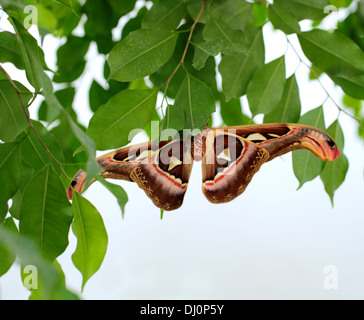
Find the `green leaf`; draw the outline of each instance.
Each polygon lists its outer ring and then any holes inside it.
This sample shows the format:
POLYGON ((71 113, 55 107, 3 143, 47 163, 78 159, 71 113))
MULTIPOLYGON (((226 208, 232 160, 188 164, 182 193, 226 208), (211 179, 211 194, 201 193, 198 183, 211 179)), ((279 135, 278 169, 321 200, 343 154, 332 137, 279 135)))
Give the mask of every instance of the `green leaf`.
MULTIPOLYGON (((6 250, 8 255, 17 255, 20 259, 23 266, 30 265, 36 266, 38 273, 40 286, 39 286, 37 295, 39 300, 48 300, 53 299, 58 300, 65 297, 66 293, 68 298, 70 297, 70 292, 65 287, 63 278, 57 267, 57 269, 48 261, 44 259, 39 251, 39 249, 36 245, 33 240, 25 237, 19 236, 8 230, 0 225, 0 243, 6 243, 6 250)), ((73 299, 77 297, 72 294, 73 299)))
MULTIPOLYGON (((13 264, 15 260, 16 256, 17 255, 12 252, 8 252, 6 248, 5 242, 0 242, 0 277, 6 273, 11 267, 13 264)), ((18 234, 18 230, 12 218, 7 218, 1 223, 0 224, 0 228, 2 227, 9 231, 9 232, 13 232, 16 236, 18 234)))
POLYGON ((20 0, 1 0, 0 3, 0 4, 4 10, 15 11, 18 9, 23 10, 25 6, 25 3, 20 0))
POLYGON ((308 59, 317 67, 328 74, 330 76, 360 76, 364 71, 364 53, 351 39, 337 32, 333 33, 326 31, 316 29, 311 31, 300 33, 298 36, 301 46, 308 59))
POLYGON ((356 117, 359 117, 361 112, 362 106, 362 101, 351 96, 345 94, 343 97, 342 101, 345 106, 353 110, 356 117))
POLYGON ((208 10, 211 15, 217 19, 224 22, 231 28, 235 30, 244 30, 252 25, 254 21, 253 9, 253 5, 245 1, 237 0, 226 0, 222 1, 214 1, 211 5, 208 10))
POLYGON ((146 15, 143 20, 142 24, 142 28, 147 29, 159 29, 172 30, 178 27, 182 19, 186 13, 186 7, 185 3, 172 0, 159 0, 154 4, 150 10, 146 15))
POLYGON ((225 125, 230 126, 253 124, 254 122, 247 116, 242 112, 242 108, 240 99, 231 99, 227 102, 226 103, 225 98, 222 93, 220 100, 220 113, 225 125))
MULTIPOLYGON (((215 59, 212 57, 207 58, 206 62, 204 67, 197 71, 192 65, 193 64, 194 50, 188 50, 185 59, 183 66, 185 68, 179 68, 170 81, 167 92, 167 96, 175 99, 177 93, 185 77, 185 69, 191 74, 209 86, 215 96, 217 92, 216 81, 216 66, 215 59)), ((174 53, 167 63, 160 68, 149 77, 155 87, 159 87, 164 88, 167 80, 181 60, 181 53, 184 49, 188 40, 188 33, 184 32, 180 32, 178 37, 174 53)), ((203 26, 197 24, 194 34, 191 40, 194 43, 199 43, 203 41, 202 36, 202 30, 203 26)), ((187 25, 181 26, 181 31, 186 29, 187 25)))
POLYGON ((340 86, 345 93, 355 98, 362 100, 364 100, 364 75, 362 74, 361 74, 357 76, 348 76, 344 75, 334 76, 330 76, 331 78, 336 84, 340 86))
POLYGON ((107 0, 112 8, 114 12, 116 12, 119 17, 120 17, 128 13, 133 10, 135 6, 136 0, 121 1, 119 0, 107 0))
MULTIPOLYGON (((22 106, 18 96, 15 90, 7 79, 5 80, 0 80, 0 139, 5 142, 9 142, 14 140, 22 131, 28 127, 28 122, 22 106)), ((18 82, 15 81, 14 83, 20 91, 22 100, 26 108, 28 103, 32 96, 28 89, 18 82)))
POLYGON ((287 34, 299 33, 301 29, 299 23, 295 17, 293 16, 289 10, 274 3, 275 4, 269 5, 268 11, 269 19, 275 28, 281 30, 287 34))
POLYGON ((319 20, 323 19, 326 15, 324 12, 325 7, 331 4, 326 0, 288 0, 290 1, 284 0, 275 0, 274 3, 289 10, 294 16, 300 20, 306 19, 319 20))
MULTIPOLYGON (((349 165, 347 157, 343 153, 339 158, 333 161, 326 163, 324 168, 320 175, 320 177, 324 185, 326 191, 330 198, 333 207, 334 201, 334 193, 340 186, 344 182, 348 169, 349 165)), ((339 149, 342 151, 344 147, 344 136, 340 124, 338 120, 335 120, 330 126, 327 130, 327 132, 335 141, 339 149)))
MULTIPOLYGON (((194 1, 189 1, 187 5, 187 10, 191 18, 195 21, 203 5, 203 0, 192 0, 194 1)), ((205 0, 205 8, 202 12, 202 13, 198 21, 201 23, 205 24, 209 21, 210 17, 208 11, 206 8, 209 8, 211 3, 213 3, 213 0, 205 0)))
POLYGON ((100 267, 106 253, 108 240, 107 233, 101 216, 95 207, 86 199, 77 193, 75 191, 73 195, 72 207, 74 218, 72 225, 72 229, 77 239, 77 246, 75 251, 72 256, 73 263, 83 276, 82 286, 82 290, 89 279, 100 267))
MULTIPOLYGON (((51 162, 51 158, 37 138, 33 131, 31 131, 24 140, 21 144, 21 150, 22 160, 30 167, 34 170, 34 174, 41 170, 45 167, 51 162)), ((41 123, 36 121, 31 121, 36 131, 48 149, 57 160, 62 163, 64 162, 64 157, 62 151, 61 151, 57 142, 52 135, 41 123)), ((56 172, 60 173, 59 168, 52 162, 52 167, 56 172)))
POLYGON ((15 20, 13 20, 17 35, 21 56, 26 69, 28 79, 36 89, 43 88, 42 94, 43 94, 48 105, 52 105, 52 107, 59 109, 61 114, 64 116, 64 120, 69 124, 71 131, 79 141, 86 152, 87 158, 87 179, 86 183, 88 184, 94 176, 100 173, 101 169, 95 159, 96 149, 95 144, 90 137, 87 136, 74 121, 67 111, 63 107, 55 95, 53 89, 53 85, 47 74, 44 72, 44 68, 42 66, 42 60, 39 54, 40 50, 35 39, 15 20))
POLYGON ((253 26, 256 27, 260 27, 264 25, 267 20, 268 15, 268 11, 264 3, 255 2, 253 5, 254 22, 253 26))
POLYGON ((58 69, 57 73, 53 79, 54 82, 58 83, 69 82, 73 82, 81 76, 84 71, 86 64, 85 56, 89 48, 90 42, 87 38, 83 37, 69 36, 66 43, 60 47, 57 51, 57 63, 58 69))
POLYGON ((128 143, 128 136, 131 130, 137 128, 144 128, 150 120, 155 109, 157 94, 157 90, 124 90, 113 97, 104 105, 99 108, 91 119, 88 127, 87 134, 96 142, 98 150, 114 149, 122 146, 128 143))
POLYGON ((22 69, 24 68, 22 60, 19 51, 17 42, 16 35, 10 32, 4 31, 5 32, 0 32, 0 62, 3 63, 10 62, 14 64, 18 69, 22 69))
POLYGON ((218 39, 218 40, 202 42, 197 44, 193 43, 195 47, 195 51, 193 61, 193 67, 197 70, 199 70, 205 66, 206 61, 210 56, 214 56, 218 55, 221 51, 222 45, 222 41, 218 39))
POLYGON ((3 144, 0 144, 0 186, 6 186, 0 193, 0 221, 2 221, 5 216, 7 212, 8 208, 7 202, 17 191, 20 184, 22 171, 21 168, 20 153, 19 144, 15 143, 7 143, 3 144))
POLYGON ((87 19, 84 27, 86 35, 95 39, 100 36, 107 37, 111 35, 111 31, 117 24, 119 19, 119 15, 117 14, 118 8, 122 8, 128 3, 133 6, 136 2, 131 0, 119 2, 119 6, 115 5, 115 1, 107 0, 87 0, 83 7, 83 11, 86 13, 87 19), (111 3, 114 5, 112 9, 111 3))
POLYGON ((329 0, 330 3, 336 7, 339 8, 345 7, 346 8, 351 4, 353 0, 329 0))
POLYGON ((17 191, 12 198, 12 204, 10 209, 9 210, 9 214, 10 212, 11 216, 18 220, 20 219, 20 209, 25 189, 26 189, 27 185, 33 176, 34 174, 34 169, 29 166, 23 162, 20 162, 22 174, 21 176, 21 180, 17 191))
POLYGON ((20 210, 20 220, 19 224, 20 234, 32 238, 38 245, 44 257, 52 261, 62 253, 68 245, 68 234, 72 218, 71 207, 66 195, 65 189, 60 179, 50 165, 48 165, 34 176, 27 186, 23 196, 22 204, 20 210))
POLYGON ((113 194, 116 198, 122 213, 123 218, 124 216, 125 210, 125 206, 128 200, 128 198, 127 194, 124 189, 120 186, 115 184, 113 184, 107 181, 101 176, 99 175, 100 176, 96 176, 96 179, 113 194))
POLYGON ((264 116, 264 123, 289 122, 293 122, 293 123, 297 122, 300 116, 301 110, 301 105, 298 86, 295 75, 294 73, 290 78, 287 79, 285 85, 283 94, 281 100, 272 112, 264 116))
MULTIPOLYGON (((145 7, 142 7, 138 12, 136 16, 136 17, 129 19, 129 20, 124 26, 122 30, 122 34, 121 38, 123 39, 131 32, 136 30, 141 29, 143 19, 148 11, 149 10, 145 7)), ((119 3, 119 0, 116 1, 119 3)))
POLYGON ((222 87, 228 101, 232 98, 239 98, 245 94, 249 83, 255 71, 264 65, 265 54, 262 30, 260 29, 254 29, 247 31, 246 35, 249 40, 250 45, 248 46, 247 53, 231 56, 225 55, 223 56, 219 66, 219 70, 222 78, 222 87))
POLYGON ((149 140, 158 140, 159 136, 160 127, 161 123, 161 120, 157 111, 155 110, 150 120, 144 128, 145 133, 148 135, 149 140))
POLYGON ((203 30, 203 36, 206 41, 215 41, 219 40, 222 42, 221 51, 223 53, 232 55, 243 52, 247 52, 247 45, 244 33, 240 30, 235 30, 231 28, 224 22, 214 18, 212 16, 209 22, 203 30))
POLYGON ((161 125, 161 130, 173 129, 177 131, 179 131, 183 129, 185 124, 185 118, 184 111, 180 108, 177 107, 173 105, 168 105, 166 109, 166 112, 161 125))
POLYGON ((114 47, 110 53, 108 60, 111 72, 110 77, 112 79, 120 81, 130 81, 139 79, 149 75, 156 71, 161 65, 165 64, 172 55, 178 34, 169 32, 164 30, 145 29, 141 29, 130 33, 114 47))
MULTIPOLYGON (((304 183, 310 181, 319 176, 323 169, 325 162, 319 158, 315 156, 312 152, 305 150, 298 150, 293 152, 292 159, 294 173, 299 182, 299 185, 298 189, 302 187, 304 183)), ((313 126, 322 130, 325 130, 325 126, 324 117, 322 106, 319 107, 308 112, 301 117, 299 123, 313 126)))
POLYGON ((283 56, 265 65, 256 71, 247 89, 247 97, 250 109, 253 115, 254 116, 261 113, 267 114, 274 110, 280 100, 281 100, 285 84, 285 58, 283 56))
POLYGON ((91 110, 94 112, 102 105, 106 103, 109 99, 110 97, 110 93, 95 80, 93 80, 89 92, 89 101, 91 110))
MULTIPOLYGON (((39 120, 44 121, 51 123, 56 120, 59 116, 61 112, 57 107, 57 106, 47 104, 46 100, 44 100, 41 104, 38 111, 38 116, 39 120)), ((70 110, 72 109, 72 105, 75 95, 76 91, 74 87, 69 87, 62 89, 54 93, 56 97, 61 104, 65 109, 70 110)))
POLYGON ((187 73, 185 79, 182 84, 177 94, 175 101, 175 107, 180 109, 184 111, 185 117, 185 128, 193 130, 194 129, 204 130, 210 116, 215 110, 215 101, 211 91, 206 85, 206 84, 191 75, 192 74, 187 73))
POLYGON ((16 19, 12 19, 13 25, 16 31, 19 49, 20 55, 21 55, 27 78, 30 84, 34 87, 36 91, 40 91, 42 86, 40 82, 39 75, 43 69, 40 58, 40 50, 38 46, 37 42, 24 28, 16 19))

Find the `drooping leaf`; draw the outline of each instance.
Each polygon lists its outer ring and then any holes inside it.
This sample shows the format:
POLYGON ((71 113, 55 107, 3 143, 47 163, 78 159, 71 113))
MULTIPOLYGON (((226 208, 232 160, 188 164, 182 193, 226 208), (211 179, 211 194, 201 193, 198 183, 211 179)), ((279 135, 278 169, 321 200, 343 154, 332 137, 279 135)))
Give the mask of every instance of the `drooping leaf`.
POLYGON ((247 51, 247 53, 234 55, 235 56, 224 55, 219 65, 219 70, 222 77, 222 87, 228 101, 232 98, 238 98, 245 94, 249 83, 255 71, 261 67, 264 63, 265 52, 262 31, 261 29, 255 29, 247 31, 246 36, 249 40, 249 45, 247 51))
POLYGON ((20 220, 19 224, 20 234, 32 238, 37 244, 44 257, 52 261, 62 253, 68 245, 68 234, 72 218, 72 214, 70 204, 67 198, 64 186, 58 176, 50 165, 46 165, 43 169, 36 174, 29 183, 24 193, 20 210, 20 220))
MULTIPOLYGON (((319 158, 315 156, 312 152, 305 150, 298 150, 293 152, 292 156, 292 160, 294 173, 299 182, 299 186, 298 189, 302 187, 304 183, 310 181, 319 176, 323 169, 325 162, 319 158)), ((313 126, 322 130, 325 130, 324 114, 323 111, 322 106, 317 108, 310 111, 305 114, 300 118, 299 123, 313 126)))
POLYGON ((112 79, 120 81, 130 81, 139 79, 151 74, 157 70, 162 65, 167 62, 172 55, 175 45, 177 37, 177 33, 173 32, 173 33, 163 30, 145 29, 141 29, 130 33, 114 47, 110 53, 108 60, 111 72, 110 77, 112 79))
POLYGON ((72 225, 72 229, 77 239, 77 246, 75 251, 72 256, 73 263, 81 273, 83 278, 82 285, 82 290, 86 283, 93 274, 100 268, 106 252, 108 240, 107 233, 101 216, 95 207, 86 199, 74 191, 73 198, 72 207, 74 218, 72 225))
POLYGON ((283 56, 265 65, 256 71, 247 89, 247 96, 250 109, 253 115, 254 116, 261 113, 267 114, 274 110, 282 96, 285 84, 285 58, 283 56))
POLYGON ((40 77, 39 79, 40 72, 43 72, 43 68, 41 62, 39 54, 40 50, 36 41, 24 28, 17 20, 13 19, 12 20, 16 33, 18 42, 19 50, 26 73, 27 78, 30 84, 34 87, 36 91, 40 91, 41 87, 42 87, 40 77))
POLYGON ((211 91, 204 83, 191 75, 187 73, 185 79, 182 84, 177 94, 175 101, 175 107, 180 109, 184 111, 185 117, 185 128, 193 130, 194 129, 204 130, 210 116, 215 110, 215 101, 211 91))
POLYGON ((185 3, 173 0, 159 0, 153 5, 151 9, 146 15, 143 20, 142 24, 142 28, 159 29, 172 30, 176 28, 180 23, 182 19, 186 13, 186 7, 185 3))
POLYGON ((122 146, 128 143, 128 136, 131 130, 137 128, 143 129, 150 120, 154 111, 156 101, 157 91, 148 89, 146 90, 124 90, 113 97, 104 105, 99 108, 91 119, 88 128, 87 133, 96 143, 99 150, 114 149, 122 146))
POLYGON ((299 90, 296 79, 295 74, 294 74, 289 78, 287 79, 285 85, 282 97, 280 101, 272 112, 264 116, 264 123, 290 122, 294 122, 293 123, 297 122, 300 116, 301 110, 301 105, 299 93, 299 90))
POLYGON ((124 189, 120 186, 115 184, 113 184, 107 181, 101 176, 99 175, 100 176, 96 176, 96 179, 112 193, 116 198, 122 213, 123 218, 124 216, 125 210, 125 206, 128 200, 128 198, 127 194, 124 189))
POLYGON ((325 189, 330 198, 332 205, 334 204, 334 193, 340 186, 344 182, 348 169, 349 165, 347 157, 343 154, 344 142, 344 136, 340 124, 338 120, 335 120, 330 126, 327 130, 327 132, 334 140, 342 153, 339 158, 331 162, 326 163, 324 168, 320 175, 320 177, 324 185, 325 189))
MULTIPOLYGON (((5 80, 0 80, 0 139, 5 142, 9 142, 14 140, 24 129, 28 127, 28 122, 19 98, 15 90, 7 79, 5 80)), ((23 102, 25 107, 27 107, 27 105, 32 96, 28 89, 18 82, 16 80, 14 83, 21 92, 21 98, 23 102)))

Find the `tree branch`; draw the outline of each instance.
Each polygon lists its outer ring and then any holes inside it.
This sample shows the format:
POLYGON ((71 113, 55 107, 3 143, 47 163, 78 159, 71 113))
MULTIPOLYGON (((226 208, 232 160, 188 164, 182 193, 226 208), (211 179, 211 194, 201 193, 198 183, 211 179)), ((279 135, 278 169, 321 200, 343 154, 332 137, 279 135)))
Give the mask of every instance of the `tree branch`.
MULTIPOLYGON (((35 129, 32 123, 27 109, 21 96, 21 92, 13 81, 8 74, 3 68, 0 64, 0 69, 7 79, 16 92, 17 95, 25 115, 29 126, 44 149, 51 158, 57 165, 61 170, 62 174, 69 180, 71 180, 68 176, 64 170, 62 165, 53 155, 42 140, 38 133, 35 129)), ((34 100, 33 98, 32 103, 34 100)))
POLYGON ((191 38, 197 23, 201 16, 205 8, 205 0, 203 0, 203 3, 201 8, 196 18, 196 19, 191 27, 191 28, 183 54, 180 61, 168 79, 167 78, 166 85, 164 91, 164 97, 166 97, 167 89, 168 91, 169 84, 175 74, 184 62, 186 54, 187 54, 188 46, 189 48, 191 38))

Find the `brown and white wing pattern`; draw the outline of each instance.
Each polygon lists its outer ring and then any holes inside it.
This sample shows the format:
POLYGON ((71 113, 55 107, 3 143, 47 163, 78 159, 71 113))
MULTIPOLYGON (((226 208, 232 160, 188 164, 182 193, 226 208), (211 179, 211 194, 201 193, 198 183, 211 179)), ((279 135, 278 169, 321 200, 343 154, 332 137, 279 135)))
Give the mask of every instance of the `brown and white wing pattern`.
POLYGON ((325 132, 317 128, 308 125, 287 123, 273 123, 271 124, 265 124, 238 126, 234 127, 218 128, 225 131, 234 133, 239 136, 252 142, 268 151, 270 156, 269 161, 290 151, 301 149, 306 149, 311 151, 318 157, 326 161, 332 161, 340 156, 340 151, 337 147, 333 139, 325 132))
MULTIPOLYGON (((157 145, 151 141, 147 142, 118 149, 101 156, 96 159, 103 171, 101 174, 104 178, 109 178, 129 181, 133 181, 130 177, 131 172, 144 160, 150 156, 162 146, 169 142, 162 142, 161 144, 157 145)), ((84 191, 87 173, 83 170, 79 170, 73 179, 70 186, 67 190, 68 197, 71 201, 73 189, 80 194, 84 191)), ((91 183, 95 181, 94 179, 91 183)))
POLYGON ((173 210, 179 208, 182 204, 187 189, 189 178, 191 173, 193 162, 191 154, 191 146, 188 140, 173 140, 155 152, 147 159, 136 166, 131 173, 130 178, 138 184, 138 186, 144 190, 146 194, 153 202, 156 206, 164 210, 173 210))
POLYGON ((251 142, 232 133, 227 132, 223 130, 212 130, 208 134, 206 138, 206 151, 202 161, 203 184, 202 188, 204 194, 209 201, 215 203, 222 203, 231 201, 242 193, 243 193, 253 176, 260 168, 263 163, 267 161, 269 157, 269 153, 264 149, 251 142))

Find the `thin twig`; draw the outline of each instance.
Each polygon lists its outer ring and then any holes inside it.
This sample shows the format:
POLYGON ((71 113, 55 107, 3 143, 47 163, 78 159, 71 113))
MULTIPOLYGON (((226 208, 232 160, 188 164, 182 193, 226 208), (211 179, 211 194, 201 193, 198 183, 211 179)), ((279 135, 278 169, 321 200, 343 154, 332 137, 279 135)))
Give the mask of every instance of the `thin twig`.
POLYGON ((68 176, 64 170, 62 165, 53 155, 42 140, 38 133, 35 129, 32 123, 27 109, 21 96, 21 92, 13 81, 8 74, 3 68, 0 64, 0 69, 16 92, 17 95, 25 115, 29 126, 44 149, 51 158, 57 165, 61 170, 62 174, 69 180, 71 180, 68 176))
MULTIPOLYGON (((334 104, 338 109, 339 110, 339 114, 342 112, 357 122, 362 130, 364 131, 364 128, 360 120, 341 107, 339 105, 334 99, 322 83, 317 74, 315 70, 302 59, 293 45, 287 36, 286 37, 287 41, 298 58, 302 64, 306 66, 312 73, 319 84, 326 94, 327 96, 334 104)), ((325 101, 327 100, 326 98, 325 101)))
POLYGON ((181 59, 176 67, 168 79, 167 79, 165 88, 164 93, 164 97, 166 97, 167 92, 169 85, 170 82, 175 74, 184 62, 187 51, 188 50, 191 38, 197 23, 201 16, 205 8, 205 0, 203 0, 203 3, 201 9, 196 18, 196 19, 191 27, 188 39, 182 56, 181 59))

